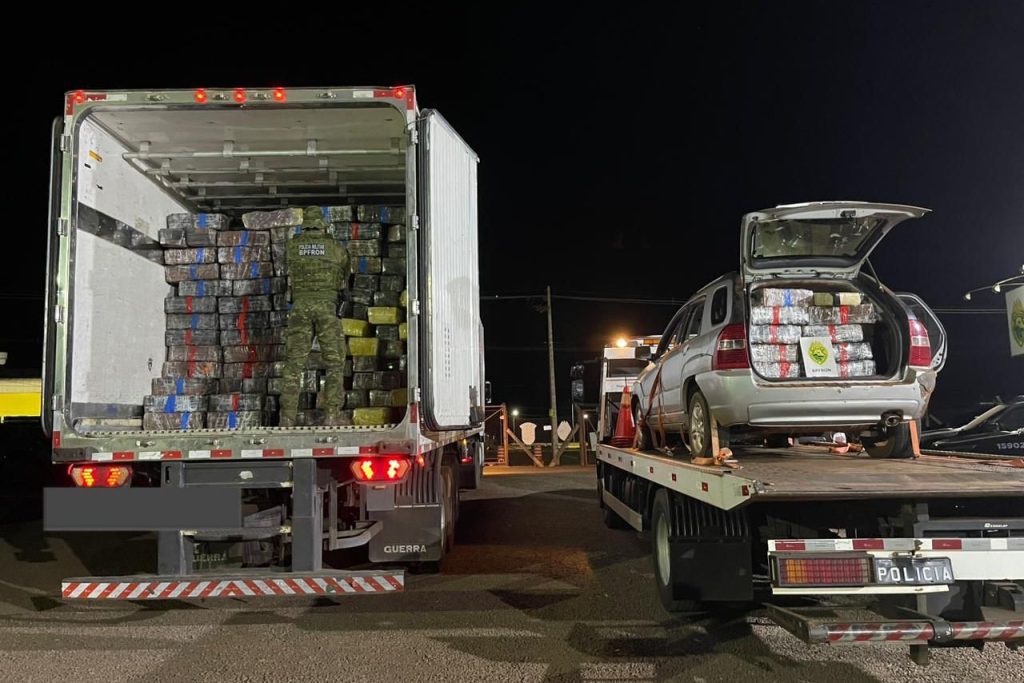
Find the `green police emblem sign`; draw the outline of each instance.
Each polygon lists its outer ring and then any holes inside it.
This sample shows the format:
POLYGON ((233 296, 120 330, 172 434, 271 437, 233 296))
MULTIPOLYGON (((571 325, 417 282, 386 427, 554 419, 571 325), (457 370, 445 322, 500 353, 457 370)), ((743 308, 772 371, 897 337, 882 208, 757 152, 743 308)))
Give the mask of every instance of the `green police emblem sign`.
POLYGON ((823 343, 819 341, 815 341, 808 347, 808 356, 813 362, 819 366, 823 366, 829 359, 829 351, 823 343))

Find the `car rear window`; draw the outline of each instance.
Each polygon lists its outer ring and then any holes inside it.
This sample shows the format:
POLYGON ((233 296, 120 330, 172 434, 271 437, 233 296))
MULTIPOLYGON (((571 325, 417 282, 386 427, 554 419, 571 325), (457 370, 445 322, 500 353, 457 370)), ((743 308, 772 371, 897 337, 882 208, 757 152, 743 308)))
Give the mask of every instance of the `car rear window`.
POLYGON ((727 313, 728 291, 728 287, 722 287, 714 292, 711 304, 711 325, 717 325, 725 321, 727 313))

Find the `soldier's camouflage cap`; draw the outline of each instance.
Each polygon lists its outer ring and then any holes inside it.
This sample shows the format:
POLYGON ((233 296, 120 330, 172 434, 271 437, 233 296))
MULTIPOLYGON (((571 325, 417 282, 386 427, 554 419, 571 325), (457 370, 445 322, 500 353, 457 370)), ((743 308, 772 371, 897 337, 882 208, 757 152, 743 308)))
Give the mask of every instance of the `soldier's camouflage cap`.
POLYGON ((324 219, 324 214, 322 208, 317 206, 307 206, 304 211, 302 224, 302 228, 307 229, 316 229, 325 230, 327 225, 324 219))

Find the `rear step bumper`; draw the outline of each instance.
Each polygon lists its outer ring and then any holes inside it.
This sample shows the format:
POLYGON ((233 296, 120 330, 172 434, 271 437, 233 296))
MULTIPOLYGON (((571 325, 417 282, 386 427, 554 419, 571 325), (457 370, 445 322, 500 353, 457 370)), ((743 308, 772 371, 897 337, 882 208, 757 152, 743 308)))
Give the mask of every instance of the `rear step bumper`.
POLYGON ((219 575, 192 575, 185 577, 164 577, 148 575, 101 578, 70 578, 62 581, 61 592, 62 598, 70 600, 149 600, 225 598, 309 596, 335 596, 394 593, 404 592, 405 583, 405 570, 382 569, 369 571, 219 575))
POLYGON ((805 642, 811 644, 860 644, 884 642, 907 644, 938 644, 956 641, 1007 641, 1024 640, 1024 620, 981 622, 977 621, 953 622, 939 619, 893 620, 882 620, 874 622, 811 622, 795 611, 772 605, 767 605, 769 617, 780 626, 805 642))

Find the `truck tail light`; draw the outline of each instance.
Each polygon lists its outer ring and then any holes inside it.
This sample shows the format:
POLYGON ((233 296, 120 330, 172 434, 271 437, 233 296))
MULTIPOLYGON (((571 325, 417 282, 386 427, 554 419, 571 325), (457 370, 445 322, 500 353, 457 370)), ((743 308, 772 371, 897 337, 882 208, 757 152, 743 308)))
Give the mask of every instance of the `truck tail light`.
POLYGON ((926 328, 924 324, 918 320, 914 319, 909 319, 910 349, 909 365, 915 367, 920 367, 927 368, 931 367, 932 357, 931 353, 929 336, 926 328))
POLYGON ((718 337, 717 348, 713 360, 713 369, 717 370, 724 369, 741 369, 750 367, 747 353, 746 330, 744 324, 734 324, 724 327, 718 337))
POLYGON ((208 101, 208 97, 207 93, 204 88, 199 88, 194 91, 194 100, 198 103, 203 104, 208 101))
POLYGON ((827 556, 809 557, 777 556, 773 557, 775 583, 780 587, 820 586, 862 586, 871 583, 873 576, 870 556, 859 554, 855 556, 827 556))
POLYGON ((130 480, 132 471, 130 466, 118 465, 89 465, 72 465, 68 468, 68 472, 76 486, 88 488, 114 488, 126 485, 130 480))
POLYGON ((245 102, 247 98, 247 94, 245 89, 241 88, 234 89, 233 98, 236 103, 241 104, 245 102))
POLYGON ((398 482, 404 478, 410 467, 410 459, 403 455, 384 455, 386 456, 364 457, 353 460, 350 467, 355 479, 361 482, 398 482))
POLYGON ((278 87, 273 90, 272 97, 274 101, 279 102, 285 102, 287 98, 285 89, 282 87, 278 87))

